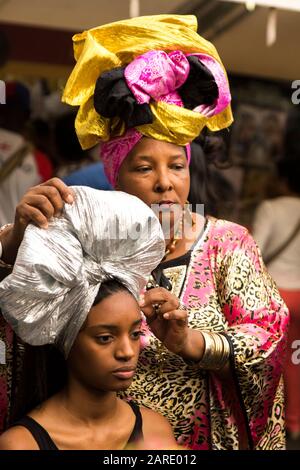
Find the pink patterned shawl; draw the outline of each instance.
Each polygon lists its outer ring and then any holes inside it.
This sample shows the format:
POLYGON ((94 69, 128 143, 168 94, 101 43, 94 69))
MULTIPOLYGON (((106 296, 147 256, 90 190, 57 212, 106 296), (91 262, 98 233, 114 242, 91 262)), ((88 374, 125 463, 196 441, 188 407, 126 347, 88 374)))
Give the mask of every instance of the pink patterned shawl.
MULTIPOLYGON (((190 328, 216 331, 226 335, 232 347, 231 366, 226 375, 202 370, 195 365, 186 364, 181 358, 165 350, 163 374, 158 373, 157 353, 160 343, 145 325, 145 334, 136 376, 128 393, 137 402, 165 415, 172 424, 177 442, 193 450, 220 449, 252 449, 277 450, 285 448, 284 411, 284 399, 282 379, 282 365, 285 353, 289 315, 286 307, 264 266, 256 244, 245 228, 230 222, 210 218, 206 231, 193 250, 180 298, 188 308, 190 328)), ((173 291, 177 296, 176 287, 182 266, 178 265, 164 269, 165 275, 172 279, 173 291)))

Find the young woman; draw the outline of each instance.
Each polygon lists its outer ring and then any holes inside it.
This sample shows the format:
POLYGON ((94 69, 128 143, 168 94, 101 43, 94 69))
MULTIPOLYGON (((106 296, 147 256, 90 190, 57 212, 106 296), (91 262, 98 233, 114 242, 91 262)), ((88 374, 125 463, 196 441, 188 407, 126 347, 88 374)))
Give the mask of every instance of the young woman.
POLYGON ((141 316, 138 304, 132 294, 117 280, 105 281, 101 286, 86 320, 79 333, 66 360, 58 350, 34 346, 27 352, 30 368, 26 368, 26 352, 24 367, 24 380, 27 385, 26 396, 19 391, 22 411, 27 413, 0 437, 0 450, 53 450, 148 449, 156 449, 177 448, 169 422, 157 413, 144 407, 140 408, 133 402, 126 402, 117 397, 117 392, 126 390, 131 384, 137 364, 140 346, 141 326, 141 316), (57 389, 53 396, 46 384, 57 389), (53 380, 46 376, 53 371, 53 380), (35 366, 35 371, 27 372, 35 366))
POLYGON ((123 449, 131 446, 149 448, 163 448, 176 445, 168 421, 151 410, 141 409, 135 404, 123 402, 116 394, 126 389, 131 384, 137 364, 140 347, 141 325, 141 312, 137 301, 149 275, 163 256, 164 242, 160 224, 151 210, 137 198, 118 192, 110 194, 78 186, 74 191, 76 200, 72 206, 67 206, 60 217, 52 221, 47 232, 31 225, 27 229, 12 274, 0 284, 0 303, 4 316, 24 342, 31 345, 31 355, 23 366, 24 383, 27 389, 25 393, 18 387, 20 406, 17 417, 24 416, 0 438, 0 449, 123 449), (100 221, 96 226, 91 225, 94 220, 100 221), (137 224, 139 229, 137 236, 135 231, 137 224))

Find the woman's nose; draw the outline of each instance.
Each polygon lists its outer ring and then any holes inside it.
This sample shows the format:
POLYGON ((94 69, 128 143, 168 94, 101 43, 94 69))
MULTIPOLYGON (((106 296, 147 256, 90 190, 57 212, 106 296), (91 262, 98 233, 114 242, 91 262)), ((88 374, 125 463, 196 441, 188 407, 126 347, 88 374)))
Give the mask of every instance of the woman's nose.
POLYGON ((155 192, 156 192, 162 193, 170 190, 174 187, 173 186, 172 182, 167 172, 159 172, 161 173, 157 174, 155 183, 154 188, 155 192))
POLYGON ((136 351, 132 342, 129 338, 124 338, 118 342, 115 352, 115 355, 117 359, 121 360, 125 360, 127 361, 134 357, 136 353, 136 351))

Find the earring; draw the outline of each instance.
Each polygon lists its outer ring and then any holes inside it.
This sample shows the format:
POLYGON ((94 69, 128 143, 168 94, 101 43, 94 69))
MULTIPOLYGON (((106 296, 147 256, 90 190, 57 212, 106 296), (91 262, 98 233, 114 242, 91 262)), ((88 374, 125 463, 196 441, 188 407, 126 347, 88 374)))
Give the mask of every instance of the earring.
POLYGON ((190 226, 194 226, 195 224, 194 220, 193 219, 189 201, 187 200, 184 207, 184 219, 190 226))

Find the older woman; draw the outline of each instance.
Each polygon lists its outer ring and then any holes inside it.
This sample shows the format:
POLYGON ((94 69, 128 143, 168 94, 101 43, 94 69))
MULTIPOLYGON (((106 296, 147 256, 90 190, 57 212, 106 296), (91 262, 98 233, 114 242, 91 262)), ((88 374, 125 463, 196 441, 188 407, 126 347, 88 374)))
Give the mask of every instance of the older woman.
MULTIPOLYGON (((137 196, 156 211, 165 231, 166 247, 164 260, 154 271, 140 304, 145 316, 145 334, 137 374, 128 392, 135 401, 159 412, 168 417, 179 443, 194 449, 284 449, 282 369, 281 364, 285 347, 288 312, 263 264, 255 243, 245 228, 232 223, 191 213, 186 205, 190 179, 188 166, 190 155, 189 144, 205 126, 214 131, 229 126, 232 121, 229 89, 225 71, 215 48, 196 33, 197 25, 194 17, 162 16, 137 18, 100 27, 74 37, 77 63, 65 89, 64 100, 71 104, 80 106, 76 123, 77 136, 85 149, 102 140, 102 157, 109 180, 117 189, 137 196)), ((15 225, 2 232, 3 261, 13 262, 19 241, 29 221, 46 228, 48 218, 60 213, 64 202, 72 203, 72 192, 60 180, 51 180, 46 184, 35 187, 25 195, 17 209, 15 225)))

